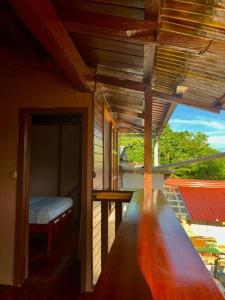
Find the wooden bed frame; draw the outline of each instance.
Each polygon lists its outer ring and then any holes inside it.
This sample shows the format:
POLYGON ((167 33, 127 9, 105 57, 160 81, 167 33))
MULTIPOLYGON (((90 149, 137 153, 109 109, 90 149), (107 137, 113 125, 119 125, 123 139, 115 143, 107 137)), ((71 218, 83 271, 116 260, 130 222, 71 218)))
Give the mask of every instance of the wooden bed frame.
POLYGON ((72 207, 59 215, 46 224, 29 224, 29 232, 32 233, 41 233, 39 232, 47 233, 47 253, 51 252, 52 248, 53 240, 54 235, 56 235, 60 232, 61 232, 65 225, 71 222, 73 218, 74 214, 74 208, 72 207))

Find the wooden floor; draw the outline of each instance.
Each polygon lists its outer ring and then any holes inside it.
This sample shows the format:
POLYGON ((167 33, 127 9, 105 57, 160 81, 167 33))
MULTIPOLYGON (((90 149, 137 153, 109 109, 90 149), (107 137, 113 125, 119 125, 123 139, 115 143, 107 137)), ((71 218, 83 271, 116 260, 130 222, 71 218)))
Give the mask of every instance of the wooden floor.
POLYGON ((44 237, 39 237, 39 251, 34 251, 35 240, 33 240, 30 246, 31 253, 30 258, 30 277, 24 282, 23 286, 19 288, 15 287, 8 287, 0 286, 0 300, 63 300, 90 299, 91 295, 80 295, 79 291, 80 285, 80 265, 79 261, 76 257, 76 251, 77 247, 75 239, 67 238, 62 241, 58 241, 58 245, 56 244, 55 248, 50 255, 46 254, 45 247, 46 245, 44 237))

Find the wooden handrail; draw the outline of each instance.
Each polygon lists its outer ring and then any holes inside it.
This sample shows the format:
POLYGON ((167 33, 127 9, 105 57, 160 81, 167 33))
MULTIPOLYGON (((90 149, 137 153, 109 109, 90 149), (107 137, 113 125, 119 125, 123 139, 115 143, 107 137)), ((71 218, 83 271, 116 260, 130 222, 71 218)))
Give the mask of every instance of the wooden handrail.
POLYGON ((152 299, 161 300, 188 300, 192 299, 205 300, 220 300, 224 299, 216 284, 197 253, 188 237, 174 214, 165 200, 161 192, 155 191, 148 204, 144 203, 144 192, 135 192, 129 205, 128 211, 125 215, 117 233, 116 237, 103 270, 95 287, 92 300, 101 300, 105 299, 110 300, 126 300, 130 299, 143 300, 152 299))
POLYGON ((133 194, 133 191, 122 191, 104 190, 94 191, 93 192, 94 201, 98 201, 115 202, 120 202, 118 201, 125 202, 130 202, 131 199, 133 194))

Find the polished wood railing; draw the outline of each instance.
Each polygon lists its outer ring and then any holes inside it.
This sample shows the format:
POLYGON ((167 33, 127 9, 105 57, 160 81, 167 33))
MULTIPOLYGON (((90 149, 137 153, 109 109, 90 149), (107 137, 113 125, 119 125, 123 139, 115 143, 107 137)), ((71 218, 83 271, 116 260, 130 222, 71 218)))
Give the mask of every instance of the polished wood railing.
POLYGON ((216 284, 193 247, 191 242, 174 214, 165 200, 162 193, 158 191, 154 191, 152 196, 146 204, 143 191, 134 192, 127 213, 126 213, 118 230, 113 244, 103 269, 95 287, 92 299, 95 300, 126 300, 130 299, 141 300, 149 299, 166 300, 220 300, 224 299, 216 284))

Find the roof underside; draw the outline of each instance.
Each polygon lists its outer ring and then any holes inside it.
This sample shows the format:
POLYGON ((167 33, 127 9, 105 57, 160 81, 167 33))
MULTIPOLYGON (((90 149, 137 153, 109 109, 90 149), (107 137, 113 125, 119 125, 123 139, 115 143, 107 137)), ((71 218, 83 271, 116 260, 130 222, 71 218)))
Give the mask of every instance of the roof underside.
MULTIPOLYGON (((153 102, 153 111, 152 122, 154 135, 159 135, 167 122, 177 103, 182 103, 210 111, 218 112, 225 107, 225 1, 209 0, 172 0, 164 0, 160 6, 160 0, 84 0, 70 1, 54 0, 52 2, 66 31, 69 35, 85 63, 89 68, 95 79, 96 83, 95 89, 104 96, 118 120, 121 132, 142 132, 144 128, 144 110, 146 93, 152 88, 153 102), (182 87, 179 93, 177 87, 182 87)), ((3 27, 4 40, 9 39, 12 32, 18 37, 23 37, 23 42, 28 40, 22 33, 21 29, 6 8, 7 13, 1 13, 1 20, 3 27)), ((14 41, 6 41, 6 45, 12 45, 14 41)), ((9 0, 13 5, 19 1, 9 0)), ((16 41, 16 45, 21 44, 16 41)))

